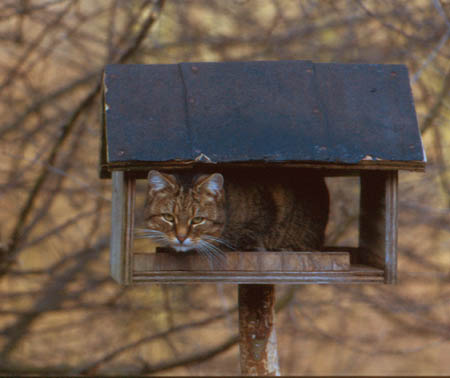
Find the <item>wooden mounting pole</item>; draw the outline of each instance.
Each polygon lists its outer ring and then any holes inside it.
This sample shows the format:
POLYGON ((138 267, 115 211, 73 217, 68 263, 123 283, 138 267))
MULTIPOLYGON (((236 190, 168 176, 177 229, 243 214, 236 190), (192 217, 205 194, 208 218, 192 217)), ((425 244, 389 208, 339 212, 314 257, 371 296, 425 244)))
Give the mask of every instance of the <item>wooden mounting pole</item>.
POLYGON ((240 344, 240 354, 241 374, 250 376, 267 375, 280 376, 277 348, 274 305, 275 301, 275 285, 240 284, 238 289, 239 322, 240 344))

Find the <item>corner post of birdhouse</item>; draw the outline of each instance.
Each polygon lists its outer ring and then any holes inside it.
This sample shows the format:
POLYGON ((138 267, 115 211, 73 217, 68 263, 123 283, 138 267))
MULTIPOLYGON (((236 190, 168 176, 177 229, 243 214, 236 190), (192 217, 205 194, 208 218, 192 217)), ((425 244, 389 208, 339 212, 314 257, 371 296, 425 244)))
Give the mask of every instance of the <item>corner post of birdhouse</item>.
POLYGON ((264 376, 271 375, 279 376, 280 372, 277 349, 277 344, 275 324, 275 313, 274 309, 275 299, 275 285, 240 284, 238 287, 238 300, 239 314, 240 356, 241 374, 249 376, 264 376))
POLYGON ((398 186, 398 174, 397 170, 389 170, 383 171, 369 171, 361 173, 360 214, 360 228, 359 243, 360 247, 364 252, 361 257, 361 262, 371 264, 376 267, 384 269, 384 279, 385 283, 390 284, 396 283, 397 279, 397 250, 398 186))
POLYGON ((120 171, 112 171, 112 201, 111 234, 111 241, 110 268, 112 277, 119 283, 125 285, 131 284, 132 280, 132 254, 134 221, 135 193, 136 178, 132 173, 120 171))

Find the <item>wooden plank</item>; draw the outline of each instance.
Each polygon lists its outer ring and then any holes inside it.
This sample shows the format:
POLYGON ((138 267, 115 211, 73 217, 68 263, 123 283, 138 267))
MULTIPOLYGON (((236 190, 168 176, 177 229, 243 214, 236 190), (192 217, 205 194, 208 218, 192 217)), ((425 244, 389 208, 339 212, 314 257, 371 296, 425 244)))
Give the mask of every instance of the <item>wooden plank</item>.
POLYGON ((133 284, 139 284, 161 283, 172 284, 184 284, 215 283, 219 282, 233 284, 351 284, 380 283, 384 283, 384 271, 365 265, 352 265, 349 270, 345 271, 299 272, 253 272, 231 271, 189 271, 141 272, 139 273, 135 272, 133 276, 133 284))
POLYGON ((125 259, 123 246, 124 232, 123 234, 125 206, 124 202, 125 194, 125 187, 124 172, 116 171, 112 173, 112 197, 111 220, 110 254, 110 269, 111 275, 118 283, 123 284, 124 278, 123 263, 125 259))
POLYGON ((393 284, 397 282, 397 249, 398 227, 398 173, 395 171, 387 173, 385 199, 386 207, 386 211, 385 218, 386 222, 385 227, 386 242, 385 263, 385 282, 389 284, 393 284))
POLYGON ((134 227, 135 218, 134 214, 135 210, 135 203, 136 181, 135 176, 130 172, 125 173, 126 189, 126 211, 125 234, 126 237, 125 242, 125 254, 126 284, 131 283, 132 277, 133 261, 133 253, 134 227))
POLYGON ((189 160, 187 161, 144 162, 127 162, 109 163, 105 164, 100 168, 103 170, 124 170, 136 172, 139 178, 145 178, 145 174, 151 169, 174 170, 196 169, 209 170, 217 170, 221 167, 276 167, 307 168, 320 169, 325 176, 347 176, 356 175, 363 171, 386 170, 403 170, 421 172, 425 171, 426 162, 418 161, 391 161, 363 160, 356 164, 331 163, 315 162, 296 162, 292 161, 278 162, 255 161, 249 162, 241 162, 221 163, 213 164, 189 160))
POLYGON ((102 82, 103 80, 102 97, 102 111, 101 140, 100 153, 99 162, 100 160, 99 169, 99 177, 102 179, 107 179, 111 178, 111 172, 109 172, 107 166, 108 166, 107 151, 108 147, 106 134, 107 130, 106 123, 106 115, 107 107, 105 101, 105 92, 108 90, 104 84, 105 76, 103 73, 102 82))
POLYGON ((386 172, 366 172, 361 174, 360 225, 359 246, 363 252, 360 255, 360 261, 372 265, 385 271, 385 283, 396 283, 397 261, 397 191, 398 182, 397 171, 388 171, 386 172))
POLYGON ((112 202, 110 252, 110 269, 111 275, 118 283, 126 285, 131 283, 132 271, 131 272, 132 265, 131 261, 132 257, 131 253, 133 242, 135 190, 135 176, 117 171, 112 174, 112 202))
POLYGON ((195 252, 175 254, 169 253, 134 253, 134 272, 138 273, 142 272, 175 271, 185 270, 206 271, 237 271, 276 272, 325 271, 344 271, 350 269, 350 252, 344 252, 239 252, 234 251, 225 253, 225 259, 222 261, 215 260, 210 263, 207 259, 195 252))

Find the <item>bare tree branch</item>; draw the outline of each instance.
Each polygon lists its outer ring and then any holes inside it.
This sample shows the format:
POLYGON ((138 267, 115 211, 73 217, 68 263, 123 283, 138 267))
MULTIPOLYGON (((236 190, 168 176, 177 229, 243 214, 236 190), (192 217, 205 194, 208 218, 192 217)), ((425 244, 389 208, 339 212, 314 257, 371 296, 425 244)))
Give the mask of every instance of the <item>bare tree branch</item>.
MULTIPOLYGON (((21 211, 12 233, 9 244, 6 250, 0 250, 0 277, 6 273, 9 268, 14 262, 15 255, 21 238, 23 229, 28 216, 41 189, 48 176, 49 172, 48 168, 43 168, 36 181, 21 211)), ((60 127, 62 131, 60 136, 56 141, 52 148, 49 156, 46 162, 47 167, 53 165, 65 141, 72 131, 80 115, 92 106, 101 89, 101 80, 99 79, 96 85, 88 94, 72 114, 67 122, 60 127)), ((117 59, 117 63, 122 63, 128 60, 138 49, 141 43, 156 20, 159 15, 164 4, 164 0, 158 0, 155 10, 151 12, 130 44, 117 59)))

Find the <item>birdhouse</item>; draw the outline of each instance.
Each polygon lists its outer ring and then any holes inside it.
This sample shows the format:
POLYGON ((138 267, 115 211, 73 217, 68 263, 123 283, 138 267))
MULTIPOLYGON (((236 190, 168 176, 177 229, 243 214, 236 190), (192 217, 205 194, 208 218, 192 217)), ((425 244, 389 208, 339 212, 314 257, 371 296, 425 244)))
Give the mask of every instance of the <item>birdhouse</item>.
POLYGON ((397 192, 399 170, 424 171, 426 160, 419 131, 406 67, 402 65, 316 63, 308 61, 257 61, 253 62, 196 63, 141 65, 107 65, 104 74, 104 115, 100 169, 100 178, 112 178, 111 274, 120 284, 222 282, 242 284, 251 283, 389 283, 395 283, 397 272, 397 192), (226 265, 219 267, 206 264, 197 253, 135 253, 133 249, 136 180, 145 179, 149 170, 179 171, 232 169, 238 167, 274 169, 284 168, 314 170, 325 176, 358 176, 360 180, 359 244, 357 248, 327 247, 322 251, 235 251, 226 253, 226 265))

